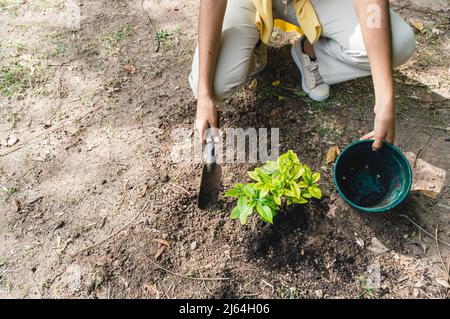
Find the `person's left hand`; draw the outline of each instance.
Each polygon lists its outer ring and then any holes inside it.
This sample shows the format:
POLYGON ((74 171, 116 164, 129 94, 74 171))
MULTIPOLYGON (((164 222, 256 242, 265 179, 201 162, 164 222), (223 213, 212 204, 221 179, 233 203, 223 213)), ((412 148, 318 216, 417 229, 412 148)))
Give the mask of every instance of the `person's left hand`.
POLYGON ((375 114, 374 126, 374 130, 360 138, 361 140, 370 139, 375 139, 372 147, 375 151, 382 147, 384 141, 389 143, 393 143, 395 139, 395 113, 393 105, 387 105, 389 106, 381 107, 375 106, 374 110, 375 114))

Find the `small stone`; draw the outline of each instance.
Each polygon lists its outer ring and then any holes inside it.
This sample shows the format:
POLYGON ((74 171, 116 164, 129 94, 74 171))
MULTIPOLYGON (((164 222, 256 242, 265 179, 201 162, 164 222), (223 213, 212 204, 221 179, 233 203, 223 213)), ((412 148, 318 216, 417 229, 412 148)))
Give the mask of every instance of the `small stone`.
POLYGON ((190 248, 192 249, 190 250, 195 250, 197 247, 197 242, 195 241, 193 243, 192 241, 190 248))
POLYGON ((322 289, 317 289, 319 290, 315 290, 314 293, 316 297, 321 299, 322 297, 323 299, 324 294, 322 289))
POLYGON ((364 248, 365 243, 363 239, 359 237, 357 233, 355 233, 355 235, 356 243, 362 248, 364 248))
POLYGON ((81 286, 81 268, 78 264, 72 264, 67 267, 65 272, 63 276, 62 275, 62 280, 65 285, 70 291, 75 292, 79 291, 79 290, 81 286))
POLYGON ((22 206, 20 202, 16 200, 13 200, 12 204, 12 208, 14 212, 19 212, 21 210, 22 206))
POLYGON ((371 243, 368 247, 368 249, 374 253, 376 255, 378 255, 386 253, 390 250, 382 244, 376 237, 373 237, 371 241, 371 243))
POLYGON ((13 135, 6 138, 6 145, 8 146, 12 146, 16 144, 19 140, 16 136, 13 135))

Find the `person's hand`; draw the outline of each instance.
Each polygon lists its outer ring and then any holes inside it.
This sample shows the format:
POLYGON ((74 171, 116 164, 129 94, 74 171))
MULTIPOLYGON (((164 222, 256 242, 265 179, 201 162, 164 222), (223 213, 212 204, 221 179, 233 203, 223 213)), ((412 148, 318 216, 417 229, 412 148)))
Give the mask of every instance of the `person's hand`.
POLYGON ((375 151, 382 147, 384 141, 389 143, 393 143, 395 139, 395 113, 394 109, 392 105, 388 105, 383 107, 379 107, 375 106, 374 111, 375 112, 374 129, 373 131, 361 137, 361 140, 370 139, 375 139, 372 147, 375 151))
POLYGON ((217 122, 217 109, 214 100, 211 96, 206 95, 198 98, 197 103, 197 112, 195 126, 198 131, 201 143, 203 144, 205 140, 205 133, 208 128, 217 128, 218 123, 217 122))

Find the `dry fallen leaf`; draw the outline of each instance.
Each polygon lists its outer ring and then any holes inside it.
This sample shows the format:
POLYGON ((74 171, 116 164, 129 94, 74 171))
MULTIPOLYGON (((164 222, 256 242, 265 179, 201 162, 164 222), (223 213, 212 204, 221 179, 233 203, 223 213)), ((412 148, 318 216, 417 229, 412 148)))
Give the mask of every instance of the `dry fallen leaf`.
POLYGON ((450 285, 448 281, 447 280, 438 278, 437 280, 436 278, 437 283, 446 288, 449 288, 450 290, 450 285))
POLYGON ((156 260, 166 251, 167 247, 168 246, 161 246, 155 254, 154 257, 155 261, 156 260))
POLYGON ((253 79, 248 88, 251 90, 255 90, 257 86, 257 79, 253 79))
POLYGON ((161 239, 153 239, 153 241, 160 244, 161 245, 163 245, 169 247, 170 245, 170 244, 167 240, 161 239))
POLYGON ((332 147, 327 151, 326 160, 326 162, 327 164, 334 163, 334 162, 339 155, 341 151, 337 145, 336 145, 332 147))
POLYGON ((15 212, 19 212, 21 210, 22 206, 20 202, 16 200, 13 200, 12 205, 13 211, 15 212))
POLYGON ((270 117, 272 118, 277 117, 279 116, 281 112, 281 108, 274 108, 270 113, 270 117))
POLYGON ((412 21, 413 26, 418 30, 421 32, 424 30, 424 26, 422 22, 418 21, 412 21))
POLYGON ((147 183, 146 185, 144 185, 141 189, 138 194, 138 198, 139 197, 141 198, 145 196, 148 188, 148 187, 147 183))
POLYGON ((6 145, 8 146, 12 146, 16 144, 19 140, 16 136, 13 135, 6 138, 6 145))
POLYGON ((147 283, 143 285, 145 290, 151 295, 154 295, 156 299, 158 299, 160 298, 160 294, 155 285, 148 283, 147 283))
POLYGON ((133 74, 137 71, 136 70, 135 66, 128 64, 124 64, 123 66, 124 70, 131 74, 133 74))
POLYGON ((405 155, 409 161, 411 165, 413 172, 413 184, 411 190, 414 191, 418 191, 424 195, 433 199, 436 199, 441 192, 444 187, 445 182, 447 173, 444 169, 433 165, 419 158, 418 160, 416 153, 410 152, 406 152, 405 155))
POLYGON ((160 246, 157 252, 155 253, 154 258, 156 260, 167 250, 170 245, 171 244, 167 241, 163 239, 154 239, 152 240, 160 245, 160 246))

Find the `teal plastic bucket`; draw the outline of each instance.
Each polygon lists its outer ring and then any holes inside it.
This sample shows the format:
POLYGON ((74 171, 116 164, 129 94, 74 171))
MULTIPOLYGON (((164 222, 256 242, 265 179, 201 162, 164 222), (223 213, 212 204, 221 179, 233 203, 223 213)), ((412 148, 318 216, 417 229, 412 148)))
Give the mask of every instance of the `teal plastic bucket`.
POLYGON ((334 167, 334 183, 339 193, 345 201, 353 207, 361 211, 368 212, 385 212, 392 209, 402 203, 409 193, 412 185, 412 171, 408 161, 401 151, 391 144, 385 142, 382 148, 377 151, 372 150, 373 140, 361 140, 353 143, 346 147, 336 160, 334 167))

